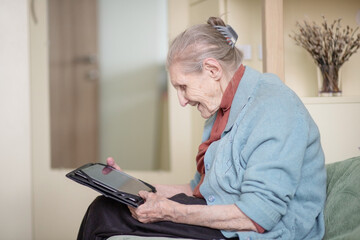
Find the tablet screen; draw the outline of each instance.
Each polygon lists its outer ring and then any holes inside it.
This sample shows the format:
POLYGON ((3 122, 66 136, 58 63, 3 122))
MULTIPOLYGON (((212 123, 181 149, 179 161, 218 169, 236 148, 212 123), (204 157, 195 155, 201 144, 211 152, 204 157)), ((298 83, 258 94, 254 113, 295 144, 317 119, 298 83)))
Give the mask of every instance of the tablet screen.
POLYGON ((119 191, 129 193, 134 195, 138 195, 139 191, 143 190, 144 191, 152 191, 152 189, 145 184, 139 180, 123 172, 114 169, 109 167, 105 167, 102 165, 95 164, 85 168, 81 169, 84 173, 91 177, 94 180, 105 185, 104 187, 108 186, 119 191))

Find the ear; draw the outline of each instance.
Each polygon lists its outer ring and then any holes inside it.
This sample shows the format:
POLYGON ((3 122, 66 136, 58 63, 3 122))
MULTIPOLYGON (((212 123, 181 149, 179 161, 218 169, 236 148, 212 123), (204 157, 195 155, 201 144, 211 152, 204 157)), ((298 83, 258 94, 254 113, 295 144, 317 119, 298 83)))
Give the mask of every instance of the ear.
POLYGON ((205 58, 203 62, 203 71, 210 75, 209 76, 215 80, 219 80, 221 79, 223 74, 223 70, 220 64, 216 59, 212 58, 205 58))

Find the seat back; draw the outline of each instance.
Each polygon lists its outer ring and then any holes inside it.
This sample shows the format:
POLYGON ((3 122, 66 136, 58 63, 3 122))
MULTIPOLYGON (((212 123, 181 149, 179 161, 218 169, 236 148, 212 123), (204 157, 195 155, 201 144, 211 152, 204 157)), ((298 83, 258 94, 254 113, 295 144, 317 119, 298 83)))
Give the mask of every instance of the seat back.
POLYGON ((342 161, 326 165, 327 173, 327 198, 324 212, 325 218, 325 234, 324 239, 328 240, 343 239, 360 239, 360 156, 342 161))

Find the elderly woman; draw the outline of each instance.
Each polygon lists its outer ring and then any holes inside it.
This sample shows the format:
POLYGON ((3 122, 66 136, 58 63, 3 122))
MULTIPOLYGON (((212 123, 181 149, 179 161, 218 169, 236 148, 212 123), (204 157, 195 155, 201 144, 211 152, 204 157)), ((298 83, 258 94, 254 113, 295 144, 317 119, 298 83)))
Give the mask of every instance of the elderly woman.
MULTIPOLYGON (((202 117, 206 119, 202 140, 196 160, 197 173, 188 185, 156 185, 157 193, 139 192, 140 196, 145 199, 145 203, 137 208, 130 208, 104 197, 99 197, 90 205, 79 231, 78 239, 100 239, 115 235, 127 235, 177 237, 199 239, 321 239, 324 233, 323 209, 326 196, 326 174, 324 166, 324 156, 321 146, 318 128, 299 98, 273 74, 262 74, 249 67, 242 64, 242 53, 234 47, 237 36, 233 29, 218 18, 210 17, 207 23, 191 27, 178 36, 171 44, 168 55, 167 64, 172 84, 176 90, 181 106, 196 106, 202 117)), ((113 159, 109 158, 107 164, 120 169, 113 159)))

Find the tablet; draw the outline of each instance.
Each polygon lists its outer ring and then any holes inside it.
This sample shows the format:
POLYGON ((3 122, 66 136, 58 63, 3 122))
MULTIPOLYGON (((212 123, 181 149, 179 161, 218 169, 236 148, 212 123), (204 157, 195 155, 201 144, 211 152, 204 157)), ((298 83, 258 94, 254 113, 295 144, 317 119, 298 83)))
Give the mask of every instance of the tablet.
POLYGON ((74 170, 66 174, 67 177, 81 184, 91 188, 99 192, 105 196, 113 199, 133 207, 137 207, 144 202, 142 198, 138 195, 139 191, 157 192, 156 191, 155 187, 143 181, 129 175, 110 166, 100 163, 89 163, 74 170))

